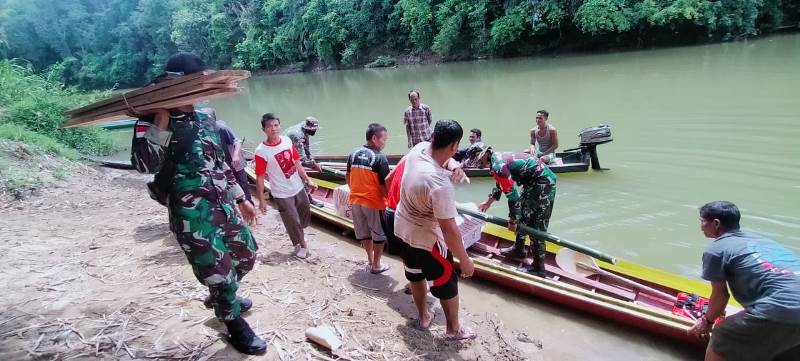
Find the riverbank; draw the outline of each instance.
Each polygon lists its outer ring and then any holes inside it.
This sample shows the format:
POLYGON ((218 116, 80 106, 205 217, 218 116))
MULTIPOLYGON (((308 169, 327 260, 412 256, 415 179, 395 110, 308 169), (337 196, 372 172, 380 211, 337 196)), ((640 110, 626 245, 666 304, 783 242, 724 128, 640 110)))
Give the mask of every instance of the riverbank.
MULTIPOLYGON (((0 303, 0 359, 92 359, 237 359, 241 356, 224 342, 222 335, 224 328, 201 303, 207 291, 196 279, 168 229, 165 209, 149 199, 143 190, 147 177, 135 173, 81 165, 69 170, 70 174, 22 200, 2 199, 0 227, 2 287, 8 291, 0 303)), ((325 359, 333 356, 305 340, 305 328, 325 323, 334 326, 345 343, 340 355, 353 360, 466 359, 518 360, 542 358, 541 343, 522 332, 504 327, 495 314, 469 314, 469 304, 463 304, 463 320, 474 327, 480 336, 476 341, 453 343, 443 341, 444 317, 440 308, 430 333, 415 329, 415 310, 410 296, 403 294, 402 265, 391 259, 392 270, 388 275, 375 276, 366 271, 362 253, 357 247, 345 246, 324 229, 308 229, 313 256, 304 262, 291 256, 291 247, 274 208, 253 229, 260 246, 258 266, 241 282, 240 294, 251 298, 256 306, 245 318, 271 345, 266 360, 325 359)))
POLYGON ((419 51, 380 55, 374 56, 371 61, 352 64, 330 63, 316 61, 309 63, 302 62, 279 66, 271 69, 260 69, 252 70, 253 76, 263 76, 300 73, 314 73, 345 70, 384 68, 392 68, 474 62, 488 60, 534 60, 546 58, 572 57, 579 56, 599 56, 618 53, 622 54, 641 51, 664 50, 720 44, 742 43, 800 32, 800 24, 793 26, 785 26, 773 32, 727 39, 716 37, 699 38, 691 41, 677 41, 643 45, 635 43, 624 43, 620 44, 604 43, 604 47, 571 44, 554 48, 530 49, 526 52, 512 55, 496 56, 489 54, 473 54, 466 52, 445 56, 436 53, 432 51, 419 51))

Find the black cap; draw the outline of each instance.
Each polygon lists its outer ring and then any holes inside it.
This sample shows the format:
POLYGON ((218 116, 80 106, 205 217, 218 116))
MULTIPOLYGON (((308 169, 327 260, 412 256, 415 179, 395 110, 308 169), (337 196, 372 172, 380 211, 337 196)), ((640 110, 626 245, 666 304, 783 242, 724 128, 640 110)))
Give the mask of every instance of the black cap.
POLYGON ((191 74, 203 71, 208 69, 208 67, 202 59, 193 53, 185 52, 178 52, 170 57, 167 62, 165 68, 165 72, 178 73, 185 75, 191 74))

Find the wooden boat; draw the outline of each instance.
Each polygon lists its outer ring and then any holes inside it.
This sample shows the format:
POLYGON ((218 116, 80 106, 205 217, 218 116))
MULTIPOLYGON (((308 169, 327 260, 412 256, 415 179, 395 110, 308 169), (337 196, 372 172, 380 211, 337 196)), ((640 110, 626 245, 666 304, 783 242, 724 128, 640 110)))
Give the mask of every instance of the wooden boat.
MULTIPOLYGON (((586 172, 590 167, 595 170, 603 169, 600 165, 597 150, 598 145, 605 144, 613 141, 609 125, 600 124, 600 125, 583 129, 579 134, 579 146, 556 153, 556 158, 549 164, 549 168, 556 173, 586 172)), ((328 168, 344 171, 348 156, 339 156, 323 155, 314 157, 318 164, 328 168)), ((467 177, 489 177, 490 173, 488 168, 464 168, 467 177)), ((338 181, 336 176, 329 173, 306 169, 309 176, 326 180, 338 181)), ((387 155, 390 165, 397 164, 403 155, 387 155)), ((531 155, 524 153, 518 153, 517 158, 525 158, 531 155)))
MULTIPOLYGON (((475 265, 475 276, 493 283, 544 299, 653 333, 691 343, 700 342, 686 333, 695 322, 690 316, 672 314, 676 296, 682 292, 709 297, 710 287, 704 282, 689 279, 619 259, 614 264, 599 262, 600 270, 589 274, 559 267, 556 255, 563 250, 555 244, 548 243, 546 265, 547 278, 542 278, 517 270, 520 260, 508 259, 499 254, 498 249, 513 244, 514 234, 502 227, 492 224, 485 224, 480 240, 468 249, 475 265)), ((338 184, 322 180, 315 180, 320 187, 311 195, 324 206, 312 206, 312 215, 317 219, 347 229, 352 229, 353 225, 349 219, 337 215, 333 199, 334 191, 338 184)), ((246 170, 251 179, 255 180, 253 169, 249 166, 246 170)), ((270 183, 265 182, 266 190, 270 183)))
POLYGON ((133 128, 136 122, 136 119, 125 119, 121 120, 116 120, 100 124, 97 126, 99 127, 110 130, 120 129, 133 128))
MULTIPOLYGON (((586 172, 592 164, 590 153, 581 149, 567 151, 556 153, 557 159, 548 166, 556 173, 586 172)), ((317 163, 322 166, 342 171, 346 171, 347 156, 314 156, 317 163)), ((468 177, 489 177, 490 173, 488 168, 464 168, 465 172, 468 177)), ((305 169, 310 177, 331 181, 335 181, 336 177, 328 173, 309 169, 305 169)), ((391 167, 397 164, 403 155, 386 155, 391 167)), ((521 158, 529 157, 529 154, 520 153, 516 157, 521 158)), ((598 164, 596 169, 600 169, 598 164)))

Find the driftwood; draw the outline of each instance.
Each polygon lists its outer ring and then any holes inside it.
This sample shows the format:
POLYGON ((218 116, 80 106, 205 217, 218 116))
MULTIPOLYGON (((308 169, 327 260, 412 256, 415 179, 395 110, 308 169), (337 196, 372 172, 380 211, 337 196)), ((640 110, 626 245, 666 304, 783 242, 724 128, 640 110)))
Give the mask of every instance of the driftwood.
POLYGON ((150 85, 134 90, 122 93, 106 99, 75 109, 65 112, 70 119, 63 123, 62 127, 84 126, 102 122, 129 118, 129 113, 137 113, 144 114, 155 109, 168 109, 193 104, 200 101, 229 96, 239 92, 237 82, 250 76, 250 71, 232 70, 222 70, 220 71, 206 71, 181 77, 150 85))

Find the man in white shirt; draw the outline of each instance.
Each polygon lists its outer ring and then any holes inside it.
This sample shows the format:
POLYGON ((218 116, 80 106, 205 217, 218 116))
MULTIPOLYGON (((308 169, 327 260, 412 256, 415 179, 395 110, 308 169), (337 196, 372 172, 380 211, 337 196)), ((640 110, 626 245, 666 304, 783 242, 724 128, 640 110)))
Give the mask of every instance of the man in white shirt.
POLYGON ((309 196, 304 190, 306 186, 313 192, 318 187, 307 176, 301 164, 300 157, 292 142, 288 137, 280 135, 280 120, 273 112, 262 115, 261 123, 263 132, 267 135, 266 140, 259 144, 255 151, 255 173, 257 177, 256 186, 256 197, 259 203, 259 208, 262 213, 267 213, 267 206, 264 197, 264 180, 266 175, 270 183, 270 191, 275 201, 280 215, 291 241, 295 248, 295 255, 299 258, 307 258, 309 253, 306 241, 304 237, 304 230, 309 224, 310 213, 309 196))
POLYGON ((402 254, 406 277, 411 283, 411 291, 419 313, 419 328, 429 328, 433 320, 433 314, 427 307, 427 290, 426 279, 431 283, 430 292, 440 300, 447 320, 447 338, 454 340, 470 339, 475 337, 474 331, 460 324, 458 315, 459 307, 457 280, 453 256, 459 258, 462 277, 471 277, 474 271, 474 266, 462 243, 462 238, 455 220, 457 214, 453 185, 450 179, 452 172, 443 167, 458 149, 459 143, 463 135, 463 128, 454 120, 441 120, 436 123, 430 142, 422 142, 413 147, 407 156, 400 193, 400 201, 395 214, 395 233, 404 242, 402 254))

